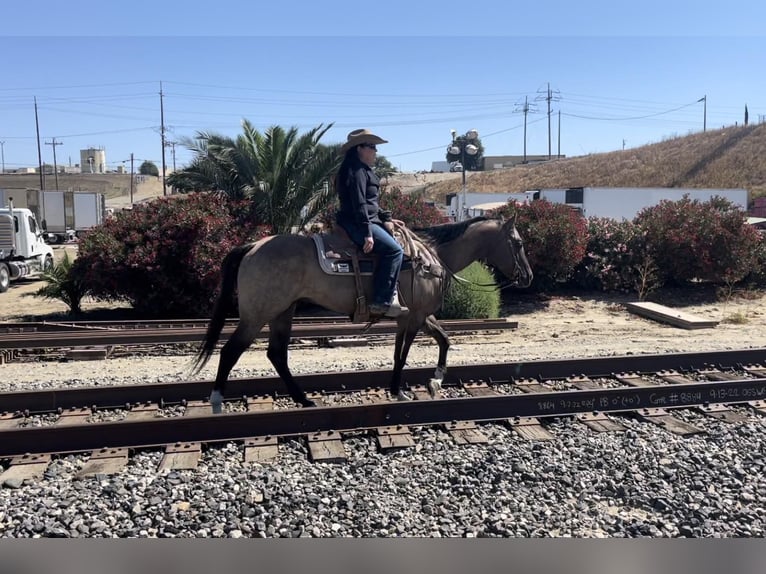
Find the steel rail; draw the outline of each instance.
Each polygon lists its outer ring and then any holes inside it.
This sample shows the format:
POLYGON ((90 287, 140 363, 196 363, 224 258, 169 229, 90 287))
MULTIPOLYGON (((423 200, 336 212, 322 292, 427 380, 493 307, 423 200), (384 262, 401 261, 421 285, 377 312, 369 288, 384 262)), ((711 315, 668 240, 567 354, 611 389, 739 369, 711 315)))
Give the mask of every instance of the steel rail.
POLYGON ((25 428, 0 431, 0 458, 30 454, 79 452, 104 448, 143 448, 175 443, 194 442, 209 443, 267 436, 291 436, 336 431, 346 431, 396 425, 424 425, 463 421, 493 421, 513 419, 517 417, 549 417, 591 412, 611 413, 657 408, 679 408, 699 405, 753 401, 766 399, 766 378, 727 381, 695 382, 682 385, 666 385, 596 389, 403 402, 388 402, 357 406, 340 406, 224 414, 218 415, 163 418, 158 419, 25 428))
MULTIPOLYGON (((16 333, 0 334, 0 349, 33 349, 59 347, 101 346, 159 344, 200 343, 204 336, 204 330, 198 327, 190 328, 164 328, 142 329, 48 331, 28 333, 16 333)), ((293 338, 306 338, 372 335, 390 335, 396 333, 396 323, 390 322, 374 323, 368 329, 365 324, 346 323, 293 324, 292 334, 293 338)), ((443 321, 442 325, 449 333, 489 330, 509 330, 518 328, 518 322, 503 319, 495 320, 465 320, 443 321)), ((225 325, 219 340, 226 341, 235 330, 236 324, 225 325)), ((264 327, 261 337, 267 338, 269 331, 268 327, 264 327)))
MULTIPOLYGON (((752 364, 766 364, 766 349, 756 349, 670 354, 634 355, 540 361, 497 363, 451 366, 444 383, 448 386, 478 380, 493 382, 532 379, 544 380, 563 379, 571 376, 606 377, 625 372, 650 373, 663 370, 691 371, 708 366, 714 366, 723 369, 752 364)), ((171 404, 194 400, 207 400, 214 382, 209 380, 133 385, 77 387, 0 393, 0 413, 28 412, 32 413, 53 412, 57 410, 92 406, 108 408, 148 402, 171 404)), ((320 373, 296 375, 295 379, 306 392, 333 392, 358 391, 370 388, 387 388, 391 377, 391 369, 320 373)), ((280 377, 233 378, 227 384, 225 398, 231 399, 255 395, 286 395, 286 388, 280 377)), ((403 374, 404 380, 411 385, 422 385, 429 381, 434 371, 433 367, 405 368, 403 374)))

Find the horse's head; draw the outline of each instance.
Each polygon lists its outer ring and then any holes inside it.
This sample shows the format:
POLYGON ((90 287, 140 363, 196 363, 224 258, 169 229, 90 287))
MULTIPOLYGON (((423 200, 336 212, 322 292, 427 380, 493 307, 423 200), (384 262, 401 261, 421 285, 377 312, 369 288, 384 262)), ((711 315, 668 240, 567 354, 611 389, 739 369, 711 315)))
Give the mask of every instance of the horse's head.
POLYGON ((489 264, 496 268, 512 281, 514 286, 524 288, 529 286, 533 279, 533 273, 525 253, 522 239, 515 226, 516 216, 514 215, 507 220, 503 219, 496 220, 499 230, 499 237, 490 250, 486 260, 489 264))

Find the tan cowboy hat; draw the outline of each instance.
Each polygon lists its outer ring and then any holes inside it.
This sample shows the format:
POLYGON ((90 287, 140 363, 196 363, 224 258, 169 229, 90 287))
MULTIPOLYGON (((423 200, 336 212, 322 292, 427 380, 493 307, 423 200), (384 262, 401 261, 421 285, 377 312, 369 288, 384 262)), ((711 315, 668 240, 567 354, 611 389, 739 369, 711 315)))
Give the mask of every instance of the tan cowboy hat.
POLYGON ((388 143, 388 141, 383 139, 366 129, 358 129, 349 133, 347 137, 347 142, 340 148, 340 152, 344 153, 351 148, 365 143, 372 144, 381 144, 388 143))

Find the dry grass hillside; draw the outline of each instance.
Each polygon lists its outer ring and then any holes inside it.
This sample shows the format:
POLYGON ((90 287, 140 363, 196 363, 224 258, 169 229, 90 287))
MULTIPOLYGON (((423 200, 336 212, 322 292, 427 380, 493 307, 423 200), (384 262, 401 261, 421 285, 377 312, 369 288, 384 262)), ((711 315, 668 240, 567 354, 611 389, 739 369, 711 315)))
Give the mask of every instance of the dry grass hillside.
MULTIPOLYGON (((467 173, 468 191, 485 193, 518 192, 532 189, 588 186, 623 187, 746 188, 750 193, 751 198, 766 195, 766 123, 752 126, 731 127, 669 139, 665 141, 632 149, 552 161, 544 164, 521 166, 494 171, 467 173)), ((416 188, 403 186, 403 191, 420 191, 429 199, 443 203, 447 194, 461 190, 461 177, 450 177, 439 181, 421 184, 416 188)), ((397 186, 397 177, 392 177, 388 185, 397 186)))

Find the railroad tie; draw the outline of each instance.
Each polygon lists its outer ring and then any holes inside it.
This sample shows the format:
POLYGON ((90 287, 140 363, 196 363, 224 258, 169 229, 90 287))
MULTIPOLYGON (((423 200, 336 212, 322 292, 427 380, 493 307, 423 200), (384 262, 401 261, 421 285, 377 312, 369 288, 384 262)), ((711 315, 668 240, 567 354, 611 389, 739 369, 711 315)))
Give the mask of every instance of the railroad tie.
MULTIPOLYGON (((602 412, 594 412, 590 413, 577 413, 576 420, 596 432, 624 432, 627 430, 625 426, 602 412)), ((571 376, 566 379, 567 383, 580 390, 589 390, 602 388, 600 384, 586 376, 571 376)))
MULTIPOLYGON (((250 438, 245 440, 244 462, 252 463, 270 463, 275 462, 278 456, 278 437, 268 435, 267 436, 250 438)), ((246 403, 248 411, 269 411, 274 409, 274 401, 272 397, 248 397, 246 403)))
MULTIPOLYGON (((409 427, 404 425, 395 425, 389 426, 377 427, 373 429, 379 448, 381 452, 407 448, 415 446, 415 442, 409 427)), ((373 389, 366 392, 362 399, 364 403, 371 404, 380 403, 388 401, 387 392, 382 389, 373 389)))
MULTIPOLYGON (((536 417, 515 417, 504 421, 512 428, 512 430, 522 438, 533 441, 552 440, 555 438, 541 423, 536 417)), ((475 382, 474 381, 462 383, 463 388, 472 396, 484 396, 497 395, 498 393, 485 383, 475 382)))
MULTIPOLYGON (((307 437, 308 446, 311 460, 315 462, 338 463, 347 462, 347 455, 342 441, 342 437, 340 433, 334 430, 311 433, 307 437)), ((319 393, 309 393, 307 396, 319 406, 327 405, 319 393)))
MULTIPOLYGON (((161 461, 158 467, 158 471, 184 470, 195 470, 198 466, 201 455, 201 443, 197 442, 178 442, 174 444, 166 446, 165 452, 161 461)), ((210 414, 210 404, 206 401, 189 401, 185 407, 184 417, 202 416, 210 414)))

